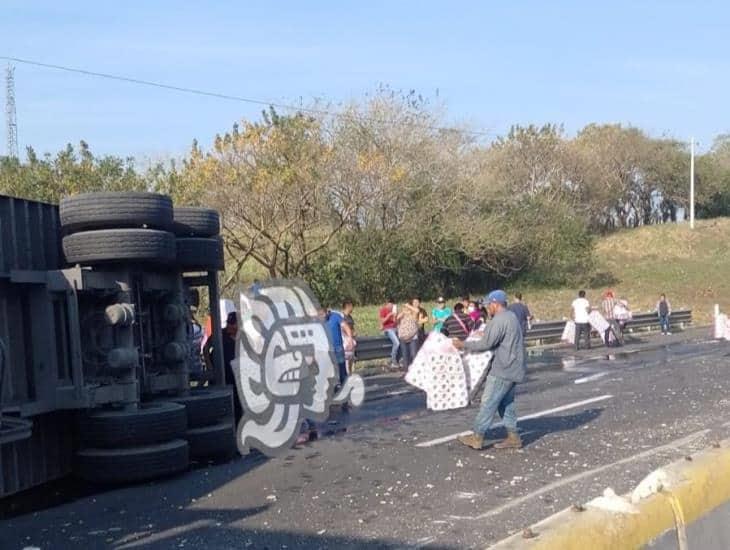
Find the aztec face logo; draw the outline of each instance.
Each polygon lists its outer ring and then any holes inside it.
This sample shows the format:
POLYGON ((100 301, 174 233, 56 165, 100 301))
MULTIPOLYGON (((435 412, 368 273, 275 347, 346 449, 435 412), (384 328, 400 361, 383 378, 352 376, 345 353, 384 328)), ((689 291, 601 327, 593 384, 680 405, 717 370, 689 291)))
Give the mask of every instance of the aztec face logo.
POLYGON ((364 399, 364 383, 358 375, 350 376, 335 397, 334 393, 338 380, 334 349, 316 299, 303 281, 273 280, 268 282, 254 295, 240 292, 239 331, 236 347, 236 357, 232 365, 244 414, 238 425, 237 441, 240 452, 245 455, 254 448, 269 456, 275 456, 291 448, 298 436, 303 420, 325 421, 328 417, 330 405, 348 402, 358 407, 364 399))

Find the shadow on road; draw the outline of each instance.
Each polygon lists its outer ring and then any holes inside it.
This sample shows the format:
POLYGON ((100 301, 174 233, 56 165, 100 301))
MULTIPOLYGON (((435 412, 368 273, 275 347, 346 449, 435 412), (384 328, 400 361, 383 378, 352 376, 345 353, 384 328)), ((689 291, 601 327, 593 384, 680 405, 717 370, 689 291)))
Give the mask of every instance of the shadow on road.
POLYGON ((455 550, 459 547, 441 543, 437 546, 421 545, 416 546, 398 541, 384 538, 370 538, 322 534, 313 534, 298 532, 295 525, 289 530, 256 530, 240 527, 226 523, 226 517, 207 517, 197 519, 190 517, 177 529, 171 525, 168 531, 156 529, 156 533, 129 541, 129 536, 117 534, 109 546, 117 550, 130 550, 140 548, 156 550, 166 550, 170 548, 206 548, 207 550, 248 548, 258 550, 298 549, 337 550, 345 549, 380 550, 405 550, 409 548, 437 548, 441 550, 455 550))
POLYGON ((193 463, 189 472, 182 476, 175 475, 168 478, 160 478, 153 481, 134 484, 110 485, 89 484, 73 476, 69 476, 30 489, 0 500, 0 520, 8 519, 77 501, 81 499, 113 491, 120 495, 128 491, 133 491, 162 484, 173 484, 188 477, 192 473, 201 470, 207 470, 205 476, 195 476, 202 481, 190 490, 192 499, 206 494, 227 483, 233 478, 243 475, 255 469, 266 462, 267 458, 260 454, 256 453, 246 457, 237 456, 226 462, 193 463))
MULTIPOLYGON (((518 424, 521 433, 524 447, 534 443, 546 435, 564 431, 572 431, 597 419, 603 412, 604 408, 593 408, 575 414, 559 416, 549 416, 521 421, 518 424)), ((498 428, 487 433, 487 439, 502 439, 506 434, 505 428, 498 428)))

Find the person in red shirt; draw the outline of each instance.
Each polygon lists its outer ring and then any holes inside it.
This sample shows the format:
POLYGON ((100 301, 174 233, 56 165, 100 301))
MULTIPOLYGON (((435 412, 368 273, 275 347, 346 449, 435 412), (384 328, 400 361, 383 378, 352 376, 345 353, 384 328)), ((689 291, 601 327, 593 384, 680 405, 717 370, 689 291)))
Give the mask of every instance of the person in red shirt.
POLYGON ((398 351, 400 346, 400 342, 397 333, 397 307, 392 297, 387 299, 386 304, 381 307, 379 311, 379 317, 382 331, 390 340, 392 344, 391 355, 391 368, 399 368, 397 360, 398 351))

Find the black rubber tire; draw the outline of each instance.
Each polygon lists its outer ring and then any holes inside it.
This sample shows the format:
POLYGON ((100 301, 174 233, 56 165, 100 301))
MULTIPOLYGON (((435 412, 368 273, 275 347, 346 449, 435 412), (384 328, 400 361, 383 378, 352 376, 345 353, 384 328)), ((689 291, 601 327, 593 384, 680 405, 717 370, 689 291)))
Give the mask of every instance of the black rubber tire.
POLYGON ((188 396, 170 397, 164 399, 184 405, 187 416, 187 425, 189 429, 193 429, 213 425, 219 422, 233 422, 233 393, 232 388, 226 387, 224 388, 203 388, 192 390, 188 396))
POLYGON ((59 211, 62 230, 67 233, 97 229, 146 227, 167 230, 171 229, 173 224, 173 204, 171 198, 161 194, 142 192, 102 192, 98 193, 87 193, 63 198, 60 202, 59 211))
POLYGON ((222 422, 209 426, 191 429, 187 431, 184 437, 188 441, 191 459, 230 458, 236 451, 236 445, 233 422, 232 420, 222 422))
POLYGON ((187 441, 183 439, 174 440, 154 445, 134 447, 125 449, 97 449, 89 448, 78 451, 75 457, 74 471, 77 476, 91 483, 106 484, 117 484, 144 481, 175 474, 185 471, 189 466, 189 447, 187 441))
POLYGON ((81 232, 63 237, 62 245, 65 258, 68 264, 91 265, 101 263, 142 262, 165 264, 173 264, 176 256, 176 247, 174 235, 170 232, 148 229, 107 229, 81 232))
POLYGON ((187 428, 187 417, 186 408, 178 403, 161 401, 143 404, 139 409, 131 411, 119 410, 101 410, 82 413, 78 420, 79 437, 82 448, 115 449, 148 445, 163 442, 182 437, 187 428))
POLYGON ((219 236, 214 238, 177 238, 177 256, 176 263, 179 268, 183 270, 224 270, 224 260, 223 241, 219 236))
POLYGON ((217 236, 220 231, 220 218, 219 214, 216 210, 212 209, 196 207, 176 207, 174 210, 174 216, 173 231, 177 237, 199 237, 208 238, 217 236))

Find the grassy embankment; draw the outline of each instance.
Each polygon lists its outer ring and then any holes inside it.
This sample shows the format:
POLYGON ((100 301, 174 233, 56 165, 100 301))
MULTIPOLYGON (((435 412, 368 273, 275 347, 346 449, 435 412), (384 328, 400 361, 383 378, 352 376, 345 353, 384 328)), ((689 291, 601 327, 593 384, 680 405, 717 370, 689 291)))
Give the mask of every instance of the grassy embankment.
MULTIPOLYGON (((597 271, 611 274, 616 282, 611 285, 619 297, 627 299, 634 313, 653 311, 660 292, 665 292, 674 309, 692 308, 695 324, 710 323, 714 304, 719 303, 722 310, 730 310, 730 218, 718 218, 697 222, 695 230, 691 230, 688 224, 651 226, 622 231, 599 240, 596 250, 597 271)), ((521 291, 536 318, 540 320, 552 320, 567 317, 570 312, 570 304, 578 289, 574 288, 549 289, 524 287, 507 287, 508 292, 521 291)), ((378 306, 361 306, 356 308, 354 315, 360 335, 379 334, 377 315, 378 306)), ((601 296, 606 286, 586 289, 589 300, 596 306, 600 305, 601 296)), ((433 303, 423 305, 430 313, 433 303)))

